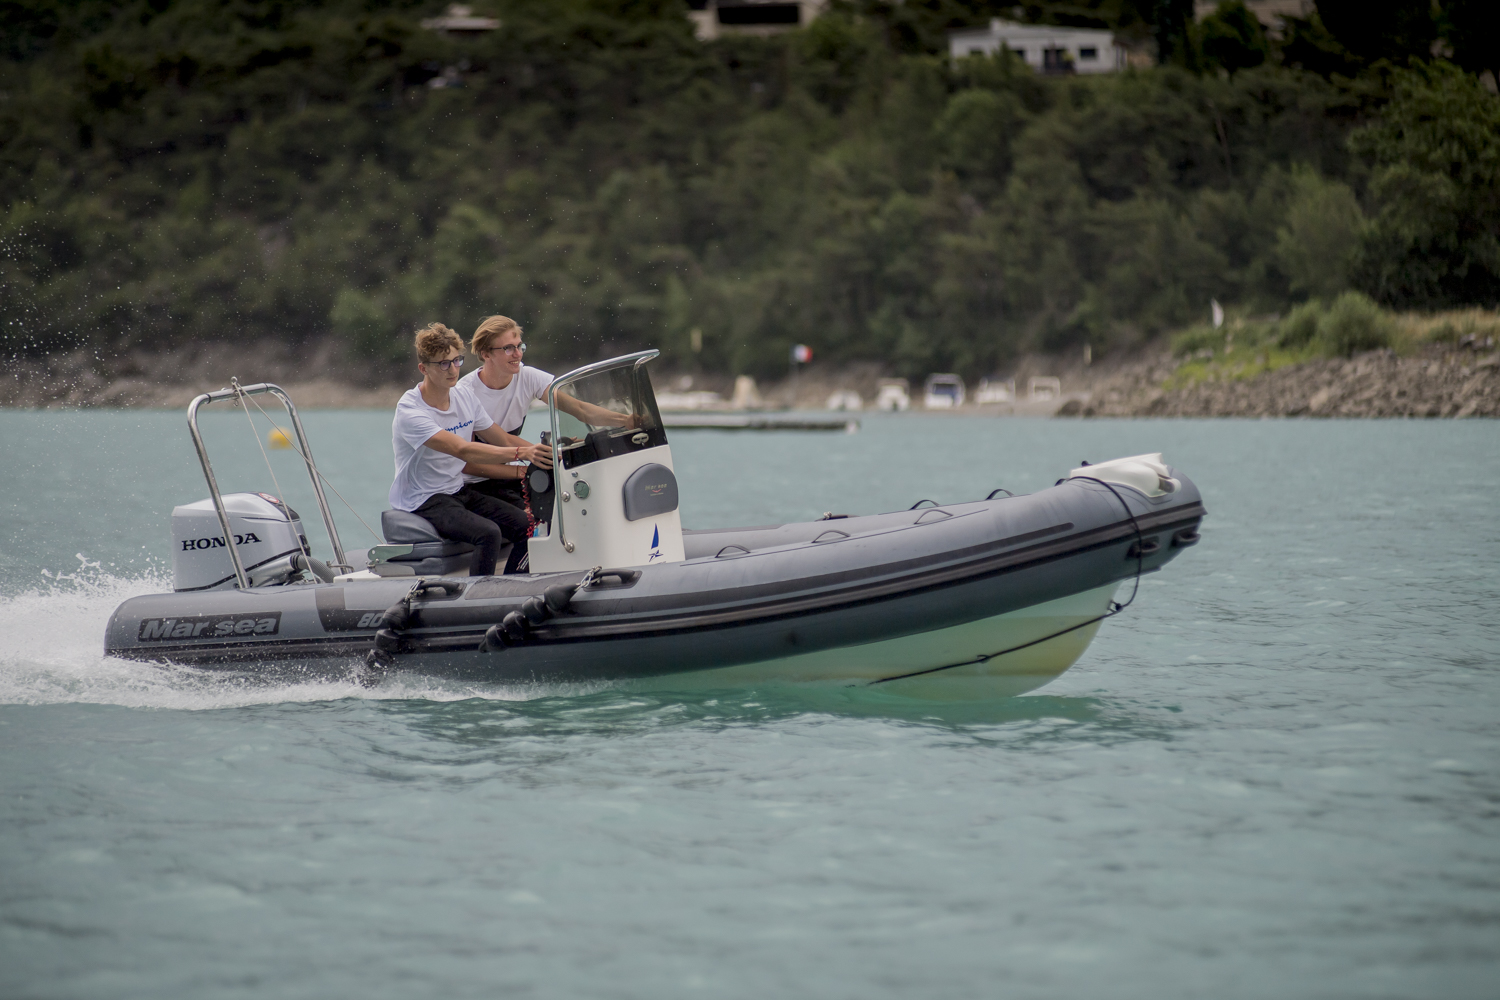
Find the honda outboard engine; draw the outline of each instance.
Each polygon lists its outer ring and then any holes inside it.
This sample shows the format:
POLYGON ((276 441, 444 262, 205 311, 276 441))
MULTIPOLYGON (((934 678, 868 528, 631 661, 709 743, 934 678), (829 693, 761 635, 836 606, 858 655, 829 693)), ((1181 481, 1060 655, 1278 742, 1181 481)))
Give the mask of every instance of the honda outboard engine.
MULTIPOLYGON (((308 551, 307 542, 298 514, 283 502, 265 493, 232 493, 222 497, 236 548, 252 586, 285 581, 299 572, 293 557, 308 551)), ((174 591, 190 591, 231 588, 236 585, 234 568, 227 550, 227 544, 211 498, 174 508, 172 516, 174 591)))

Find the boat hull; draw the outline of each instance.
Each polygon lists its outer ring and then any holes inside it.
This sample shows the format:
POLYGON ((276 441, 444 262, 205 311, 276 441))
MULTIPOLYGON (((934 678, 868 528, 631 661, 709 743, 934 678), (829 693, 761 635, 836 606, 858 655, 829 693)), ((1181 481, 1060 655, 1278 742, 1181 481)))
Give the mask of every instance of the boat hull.
POLYGON ((636 683, 643 688, 722 688, 768 683, 878 685, 888 694, 927 699, 986 699, 1012 697, 1042 686, 1066 671, 1086 650, 1102 623, 1118 585, 1112 585, 1016 611, 936 630, 739 665, 649 678, 636 683))
POLYGON ((410 622, 401 634, 393 668, 460 680, 517 684, 613 683, 654 687, 720 686, 775 682, 878 685, 893 694, 942 698, 1004 697, 1035 688, 1066 670, 1090 644, 1120 582, 1159 569, 1195 540, 1204 511, 1196 490, 1187 480, 1175 495, 1160 497, 1073 479, 1037 494, 864 517, 686 534, 687 560, 618 570, 578 591, 565 609, 504 644, 484 641, 487 630, 549 587, 577 585, 579 573, 451 580, 434 590, 412 593, 423 581, 393 579, 141 597, 122 605, 109 625, 105 651, 112 655, 266 673, 354 670, 371 649, 385 609, 409 596, 410 622))

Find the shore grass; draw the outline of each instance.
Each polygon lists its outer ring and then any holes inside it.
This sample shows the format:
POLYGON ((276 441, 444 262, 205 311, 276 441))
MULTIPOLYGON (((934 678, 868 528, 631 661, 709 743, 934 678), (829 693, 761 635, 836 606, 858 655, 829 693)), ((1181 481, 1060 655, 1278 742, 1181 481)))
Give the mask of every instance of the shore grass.
POLYGON ((1314 301, 1298 307, 1284 317, 1253 317, 1231 312, 1219 328, 1204 324, 1187 328, 1171 336, 1173 352, 1180 362, 1161 387, 1177 390, 1208 381, 1237 381, 1319 358, 1349 356, 1362 350, 1391 349, 1399 356, 1414 356, 1435 343, 1455 347, 1467 343, 1486 350, 1500 343, 1500 311, 1474 308, 1426 313, 1414 312, 1396 313, 1383 309, 1354 292, 1326 304, 1314 301))

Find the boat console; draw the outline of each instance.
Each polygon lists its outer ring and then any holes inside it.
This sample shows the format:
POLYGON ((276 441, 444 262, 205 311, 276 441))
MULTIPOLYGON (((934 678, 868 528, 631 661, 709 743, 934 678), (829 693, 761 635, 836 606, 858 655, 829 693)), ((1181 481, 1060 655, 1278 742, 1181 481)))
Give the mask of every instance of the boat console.
POLYGON ((670 449, 645 365, 659 354, 654 349, 579 368, 558 378, 547 391, 551 436, 557 458, 555 498, 544 532, 532 537, 529 547, 532 573, 584 570, 594 566, 632 566, 681 561, 684 555, 677 486, 670 449), (559 406, 566 396, 585 406, 559 406))

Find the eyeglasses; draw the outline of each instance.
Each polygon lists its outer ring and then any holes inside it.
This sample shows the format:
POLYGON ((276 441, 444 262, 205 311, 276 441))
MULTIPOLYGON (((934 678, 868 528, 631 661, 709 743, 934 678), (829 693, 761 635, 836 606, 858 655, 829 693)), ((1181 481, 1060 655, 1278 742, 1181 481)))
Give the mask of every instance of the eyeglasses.
POLYGON ((464 357, 459 357, 453 359, 442 361, 432 361, 426 362, 426 364, 446 371, 461 369, 464 362, 464 357))
POLYGON ((515 344, 501 346, 497 346, 490 349, 502 352, 508 355, 515 356, 524 355, 527 349, 527 345, 524 342, 515 344))

